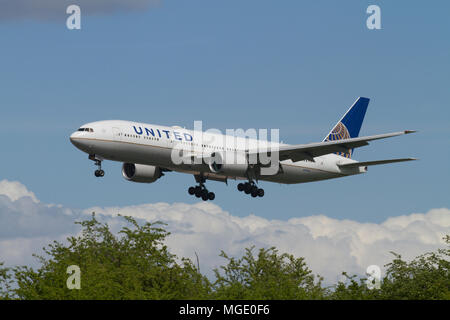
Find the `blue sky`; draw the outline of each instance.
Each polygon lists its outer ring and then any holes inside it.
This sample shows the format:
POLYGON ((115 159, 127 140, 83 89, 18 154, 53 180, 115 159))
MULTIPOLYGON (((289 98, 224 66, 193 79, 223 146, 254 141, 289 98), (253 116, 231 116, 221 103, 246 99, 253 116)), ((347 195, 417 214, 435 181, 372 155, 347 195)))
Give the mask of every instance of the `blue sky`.
POLYGON ((187 195, 187 188, 195 183, 193 177, 172 172, 152 185, 131 184, 122 178, 119 163, 105 163, 106 177, 95 179, 93 162, 69 143, 68 136, 83 123, 107 119, 122 119, 169 125, 192 127, 194 120, 203 120, 205 128, 279 128, 282 140, 287 143, 319 142, 359 95, 372 98, 360 135, 367 135, 407 129, 419 130, 417 134, 375 142, 354 152, 357 161, 412 156, 421 159, 417 162, 372 167, 366 175, 292 186, 261 183, 267 193, 264 198, 253 199, 238 192, 233 181, 227 186, 217 182, 208 182, 208 188, 216 193, 215 204, 237 216, 252 214, 269 219, 286 219, 321 214, 334 218, 378 223, 389 217, 449 206, 449 149, 450 19, 450 4, 446 1, 338 1, 162 1, 158 6, 145 10, 119 10, 112 14, 82 12, 82 31, 66 30, 64 13, 53 19, 0 19, 0 102, 1 110, 0 127, 2 151, 0 179, 19 181, 31 189, 42 202, 62 204, 72 208, 119 206, 161 202, 194 204, 199 200, 187 195), (379 4, 382 15, 382 30, 368 30, 366 9, 369 4, 379 4))

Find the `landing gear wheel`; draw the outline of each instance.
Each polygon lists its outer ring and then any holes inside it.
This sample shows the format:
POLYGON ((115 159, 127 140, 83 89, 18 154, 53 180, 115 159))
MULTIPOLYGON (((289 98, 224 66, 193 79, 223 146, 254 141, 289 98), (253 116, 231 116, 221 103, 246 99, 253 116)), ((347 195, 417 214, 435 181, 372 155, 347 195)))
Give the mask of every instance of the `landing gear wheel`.
POLYGON ((94 161, 98 169, 96 171, 95 169, 94 175, 97 177, 102 177, 106 174, 105 173, 101 168, 101 163, 102 161, 95 158, 95 155, 91 155, 90 154, 89 159, 94 161))
POLYGON ((96 177, 103 177, 105 174, 106 173, 102 170, 96 170, 94 173, 96 177))
POLYGON ((194 176, 198 185, 194 187, 190 187, 188 188, 188 192, 190 195, 194 195, 198 198, 200 198, 204 201, 213 200, 215 199, 215 195, 213 192, 209 192, 205 186, 204 184, 206 180, 204 177, 200 176, 194 176))
POLYGON ((261 189, 258 189, 257 193, 259 197, 263 197, 264 195, 264 189, 260 188, 261 189))
POLYGON ((262 188, 258 188, 255 182, 251 180, 248 180, 250 181, 244 183, 240 183, 237 185, 237 189, 240 191, 246 192, 245 193, 245 194, 249 194, 253 197, 263 197, 264 195, 264 191, 262 188))

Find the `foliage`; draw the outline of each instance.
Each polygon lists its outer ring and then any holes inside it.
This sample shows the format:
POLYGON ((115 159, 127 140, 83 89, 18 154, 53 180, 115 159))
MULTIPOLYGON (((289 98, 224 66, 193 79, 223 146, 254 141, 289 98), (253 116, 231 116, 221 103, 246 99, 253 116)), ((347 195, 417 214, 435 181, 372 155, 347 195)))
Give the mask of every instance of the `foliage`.
MULTIPOLYGON (((424 254, 417 257, 410 262, 404 261, 400 255, 394 252, 390 252, 394 255, 393 261, 387 264, 386 276, 381 279, 380 289, 369 290, 365 282, 366 279, 360 279, 359 283, 355 280, 356 276, 350 277, 344 273, 347 279, 347 283, 339 282, 336 286, 335 290, 331 293, 330 298, 335 299, 378 299, 401 300, 405 299, 416 300, 429 300, 433 299, 446 300, 450 300, 450 249, 447 248, 424 254)), ((444 239, 448 246, 450 244, 450 236, 447 235, 444 239)))
MULTIPOLYGON (((409 263, 403 260, 399 254, 394 253, 395 259, 387 265, 387 276, 383 279, 381 297, 388 299, 450 299, 450 248, 445 249, 438 249, 437 252, 432 252, 421 255, 409 263)), ((445 239, 446 243, 450 246, 450 236, 446 235, 445 239)))
POLYGON ((441 299, 450 300, 450 236, 446 236, 447 248, 421 255, 410 262, 405 261, 395 252, 393 261, 386 265, 386 275, 381 279, 380 288, 371 290, 367 287, 365 279, 343 273, 346 279, 331 287, 322 287, 322 277, 315 276, 307 266, 304 258, 298 258, 286 253, 280 254, 276 248, 260 249, 255 253, 255 247, 245 249, 244 255, 239 258, 231 257, 222 251, 220 255, 226 260, 226 264, 214 270, 215 280, 212 284, 191 261, 184 258, 179 259, 168 250, 164 243, 169 234, 160 222, 139 224, 132 217, 124 217, 130 227, 123 227, 117 235, 111 232, 108 225, 100 223, 93 214, 90 220, 77 222, 83 229, 78 236, 68 238, 66 244, 54 242, 44 249, 45 256, 35 256, 40 262, 40 267, 36 270, 26 266, 7 268, 0 261, 0 299, 225 299, 324 299, 347 300, 372 299, 441 299), (66 285, 68 277, 67 268, 72 265, 80 266, 81 280, 81 290, 69 290, 66 285))
POLYGON ((12 298, 11 293, 13 282, 10 268, 7 268, 3 267, 4 263, 0 261, 0 299, 8 299, 12 298))
POLYGON ((220 256, 228 260, 228 265, 220 267, 224 274, 220 273, 219 269, 214 270, 217 279, 214 285, 215 290, 214 297, 218 299, 314 299, 323 297, 324 291, 321 286, 321 277, 316 283, 303 258, 296 258, 292 255, 286 254, 278 254, 278 251, 273 247, 268 249, 260 248, 256 258, 253 253, 254 247, 246 249, 243 258, 237 259, 228 256, 223 250, 220 256))
POLYGON ((77 223, 81 225, 83 230, 80 236, 68 238, 68 245, 56 242, 43 249, 48 257, 36 256, 43 265, 36 271, 26 266, 16 267, 13 271, 18 287, 12 291, 15 297, 21 299, 187 299, 206 298, 209 288, 207 279, 199 273, 196 267, 188 259, 182 259, 182 263, 178 264, 175 256, 169 252, 163 241, 169 234, 162 228, 158 227, 161 223, 147 223, 141 227, 132 217, 124 217, 132 225, 132 229, 125 227, 118 233, 123 237, 114 236, 106 224, 101 224, 93 214, 90 220, 77 223), (67 266, 78 265, 82 274, 81 290, 68 290, 66 283, 68 277, 67 266))

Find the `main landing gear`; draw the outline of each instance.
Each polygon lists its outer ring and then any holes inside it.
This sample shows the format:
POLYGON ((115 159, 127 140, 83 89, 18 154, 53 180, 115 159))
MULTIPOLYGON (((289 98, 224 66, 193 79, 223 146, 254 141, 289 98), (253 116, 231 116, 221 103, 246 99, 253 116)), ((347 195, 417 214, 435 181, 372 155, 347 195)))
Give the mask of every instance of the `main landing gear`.
POLYGON ((203 201, 214 200, 215 196, 214 192, 209 192, 206 188, 204 184, 206 179, 202 178, 198 179, 196 177, 196 179, 199 183, 199 185, 194 187, 194 186, 189 187, 188 192, 190 195, 194 195, 198 198, 202 198, 203 201))
POLYGON ((214 192, 210 192, 203 186, 194 186, 196 187, 191 186, 190 188, 189 186, 188 192, 190 195, 194 195, 198 198, 202 198, 203 201, 212 200, 216 199, 215 198, 215 196, 214 192))
POLYGON ((264 195, 264 189, 260 188, 259 189, 253 181, 249 181, 251 182, 241 183, 239 183, 237 187, 238 190, 242 192, 242 191, 246 193, 246 194, 250 194, 253 197, 263 197, 264 195))

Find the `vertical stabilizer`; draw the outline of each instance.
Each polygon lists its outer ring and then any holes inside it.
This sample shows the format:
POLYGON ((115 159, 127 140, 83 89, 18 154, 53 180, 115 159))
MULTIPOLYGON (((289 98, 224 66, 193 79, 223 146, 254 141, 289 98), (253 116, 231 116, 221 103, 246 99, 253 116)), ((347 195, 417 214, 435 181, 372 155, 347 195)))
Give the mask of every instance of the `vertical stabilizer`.
MULTIPOLYGON (((323 141, 332 141, 358 137, 364 118, 370 99, 362 97, 359 97, 355 102, 338 122, 324 139, 323 141)), ((351 158, 354 149, 349 149, 348 152, 337 152, 336 154, 349 158, 351 158)))

